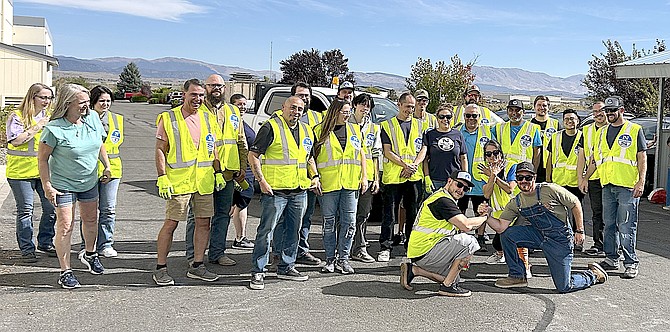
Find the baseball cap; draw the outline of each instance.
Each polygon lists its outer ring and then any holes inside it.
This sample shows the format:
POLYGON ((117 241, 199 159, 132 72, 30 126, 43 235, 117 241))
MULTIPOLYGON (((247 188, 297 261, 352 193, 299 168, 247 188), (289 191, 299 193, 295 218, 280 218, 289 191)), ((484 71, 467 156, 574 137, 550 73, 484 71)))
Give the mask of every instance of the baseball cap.
POLYGON ((470 94, 468 93, 475 91, 481 94, 480 88, 476 85, 471 85, 465 90, 464 95, 470 94))
POLYGON ((416 99, 423 98, 430 99, 427 91, 423 89, 420 89, 416 91, 415 96, 416 99))
POLYGON ((345 81, 341 83, 338 88, 338 92, 341 90, 345 89, 349 89, 354 90, 354 85, 352 82, 348 81, 345 81))
POLYGON ((511 99, 507 105, 507 108, 514 107, 524 109, 524 107, 522 101, 518 99, 511 99))
POLYGON ((624 103, 622 97, 618 96, 611 96, 607 98, 606 97, 604 104, 606 105, 602 108, 605 109, 618 109, 622 107, 624 107, 624 103))
POLYGON ((533 174, 536 174, 535 169, 532 163, 525 161, 518 164, 517 165, 516 169, 516 173, 524 171, 529 172, 533 174))
POLYGON ((456 180, 460 180, 465 182, 469 185, 467 186, 473 187, 474 185, 472 182, 471 176, 468 172, 462 171, 455 171, 451 174, 450 178, 456 180))

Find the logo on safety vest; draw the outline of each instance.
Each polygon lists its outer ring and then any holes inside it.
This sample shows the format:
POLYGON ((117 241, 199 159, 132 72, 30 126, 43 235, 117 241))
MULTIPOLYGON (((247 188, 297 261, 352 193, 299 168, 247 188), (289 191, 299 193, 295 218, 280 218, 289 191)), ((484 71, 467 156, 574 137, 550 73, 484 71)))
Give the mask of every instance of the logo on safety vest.
POLYGON ((526 134, 527 135, 523 135, 520 139, 520 143, 522 147, 527 148, 531 146, 531 136, 526 134))
POLYGON ((479 145, 483 148, 489 140, 489 138, 485 136, 484 136, 479 139, 479 145))
POLYGON ((451 151, 454 149, 455 145, 454 141, 451 138, 447 137, 443 137, 438 140, 437 144, 440 149, 441 150, 446 152, 451 151))
POLYGON ((210 133, 205 137, 208 153, 210 154, 212 153, 214 149, 215 141, 214 136, 210 133))
POLYGON ((556 133, 556 129, 554 128, 548 128, 545 130, 545 134, 546 136, 550 136, 555 133, 556 133))
POLYGON ((575 146, 574 151, 575 155, 579 155, 579 147, 577 146, 575 146))
POLYGON ((368 133, 366 136, 366 146, 368 147, 372 147, 374 143, 375 137, 374 133, 368 133))
POLYGON ((310 153, 313 145, 313 142, 311 138, 309 137, 305 137, 302 142, 302 144, 305 150, 308 154, 310 153))
POLYGON ((114 130, 110 135, 110 139, 112 143, 116 144, 120 141, 121 135, 120 131, 118 130, 114 130))
POLYGON ((350 139, 351 143, 355 150, 360 150, 361 148, 361 143, 358 137, 356 136, 352 136, 350 139))
POLYGON ((235 114, 231 114, 230 119, 230 121, 233 126, 235 130, 238 130, 239 126, 239 117, 235 114))
POLYGON ((422 138, 420 137, 414 140, 415 149, 417 153, 421 150, 422 146, 422 138))
POLYGON ((622 134, 624 135, 619 136, 618 140, 618 144, 623 148, 627 148, 631 146, 632 144, 632 138, 631 136, 627 134, 622 134))
POLYGON ((481 123, 484 124, 488 124, 490 123, 489 119, 485 118, 482 118, 481 123))

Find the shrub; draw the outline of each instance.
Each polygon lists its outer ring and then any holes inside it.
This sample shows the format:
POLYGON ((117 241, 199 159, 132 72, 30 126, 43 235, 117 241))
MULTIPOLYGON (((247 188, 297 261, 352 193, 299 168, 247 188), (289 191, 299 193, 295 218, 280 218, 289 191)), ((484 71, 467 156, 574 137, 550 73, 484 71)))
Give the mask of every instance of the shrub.
POLYGON ((157 104, 159 103, 159 99, 154 97, 148 100, 148 104, 157 104))
POLYGON ((178 106, 182 104, 183 102, 183 100, 181 99, 175 99, 171 100, 171 107, 173 107, 173 108, 178 106))
POLYGON ((133 95, 131 98, 131 102, 147 102, 148 100, 148 98, 146 96, 142 95, 133 95))
POLYGON ((3 148, 7 146, 6 127, 7 120, 9 115, 13 112, 14 112, 15 106, 11 105, 9 105, 3 108, 0 108, 0 147, 4 147, 3 148))
POLYGON ((152 95, 152 99, 157 99, 157 103, 164 104, 168 103, 167 102, 167 94, 165 93, 153 93, 152 95))

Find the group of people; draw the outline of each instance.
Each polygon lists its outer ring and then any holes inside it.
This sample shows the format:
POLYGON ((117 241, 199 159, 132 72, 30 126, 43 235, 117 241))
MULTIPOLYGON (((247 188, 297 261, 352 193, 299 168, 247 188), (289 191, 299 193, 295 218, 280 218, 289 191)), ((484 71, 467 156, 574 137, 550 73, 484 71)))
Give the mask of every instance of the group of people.
MULTIPOLYGON (((481 104, 481 93, 475 84, 464 90, 462 105, 441 104, 433 115, 426 110, 431 97, 425 89, 399 96, 397 116, 377 124, 370 121, 375 100, 366 93, 356 94, 353 83, 344 81, 325 113, 310 110, 312 88, 302 81, 293 85, 289 99, 255 132, 241 119, 246 109, 246 97, 237 93, 224 101, 224 79, 214 73, 203 82, 193 79, 184 82, 184 103, 158 115, 155 152, 158 194, 167 201, 165 219, 157 238, 158 259, 152 278, 158 286, 175 284, 168 271, 167 259, 178 222, 187 221, 186 256, 189 262, 187 277, 212 282, 219 278, 204 263, 228 266, 238 263, 226 254, 226 238, 231 217, 235 226, 234 248, 252 250, 251 289, 264 289, 266 271, 276 271, 278 279, 304 281, 309 277, 296 269, 296 264, 319 266, 322 273, 355 274, 350 260, 366 263, 390 261, 394 247, 403 244, 400 284, 411 291, 414 276, 423 276, 439 283, 439 295, 468 296, 471 292, 459 286, 459 274, 476 251, 487 251, 486 224, 494 231, 493 251, 486 264, 508 264, 509 276, 495 282, 498 287, 524 287, 532 276, 528 250, 543 250, 555 285, 560 292, 574 291, 607 280, 607 271, 619 269, 619 255, 623 253, 626 279, 637 276, 639 261, 635 253, 637 207, 644 185, 646 169, 645 140, 640 126, 623 119, 623 99, 614 96, 593 105, 594 123, 578 130, 580 119, 574 110, 563 111, 564 129, 548 115, 549 99, 539 95, 534 101, 535 116, 530 120, 524 119, 524 104, 515 98, 507 104, 507 123, 481 104), (580 251, 585 237, 581 200, 588 192, 593 212, 593 247, 584 252, 605 258, 602 262, 589 264, 588 270, 570 273, 574 250, 580 251), (383 216, 376 258, 368 252, 367 227, 373 196, 381 191, 383 216), (262 212, 254 242, 246 238, 246 210, 251 200, 255 181, 259 182, 262 212), (312 216, 317 199, 321 208, 324 258, 318 258, 310 252, 309 237, 312 216), (475 216, 465 217, 470 206, 475 216)), ((24 259, 35 261, 32 222, 33 191, 41 197, 43 210, 36 249, 58 256, 61 267, 59 282, 64 289, 80 286, 70 267, 70 250, 75 201, 79 201, 83 244, 78 257, 94 275, 105 271, 98 256, 113 257, 114 210, 121 171, 119 146, 123 141, 123 117, 109 111, 113 93, 101 85, 89 91, 71 83, 59 89, 55 107, 50 107, 54 92, 44 85, 34 84, 16 112, 8 118, 8 179, 17 203, 17 239, 24 259)))

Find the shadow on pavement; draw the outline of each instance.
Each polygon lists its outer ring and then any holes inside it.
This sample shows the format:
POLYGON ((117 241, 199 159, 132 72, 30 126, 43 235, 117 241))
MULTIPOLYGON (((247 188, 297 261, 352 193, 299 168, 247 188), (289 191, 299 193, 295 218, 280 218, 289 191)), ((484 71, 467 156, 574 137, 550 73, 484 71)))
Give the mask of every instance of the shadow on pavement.
POLYGON ((129 193, 136 192, 145 192, 154 196, 158 196, 158 189, 156 185, 156 180, 144 180, 140 181, 124 181, 120 184, 125 185, 123 184, 135 187, 142 190, 134 189, 128 190, 129 193))

